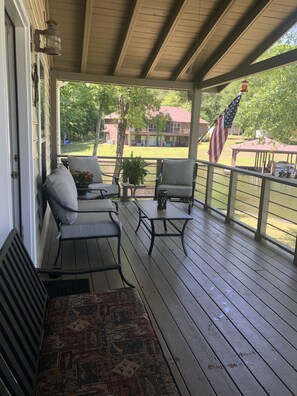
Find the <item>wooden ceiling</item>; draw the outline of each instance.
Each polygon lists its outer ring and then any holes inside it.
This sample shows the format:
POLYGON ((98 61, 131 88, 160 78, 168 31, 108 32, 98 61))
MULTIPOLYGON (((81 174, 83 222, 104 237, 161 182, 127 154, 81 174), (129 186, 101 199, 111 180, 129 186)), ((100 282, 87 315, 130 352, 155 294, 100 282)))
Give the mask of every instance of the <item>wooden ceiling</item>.
MULTIPOLYGON (((260 66, 252 65, 262 53, 297 22, 297 0, 49 0, 49 17, 58 23, 62 44, 62 56, 53 58, 53 67, 63 76, 79 73, 82 77, 86 75, 116 77, 123 81, 137 80, 150 82, 159 81, 187 83, 194 83, 203 89, 222 86, 228 82, 257 72, 260 66)), ((266 62, 266 69, 297 61, 297 49, 273 61, 266 62)))

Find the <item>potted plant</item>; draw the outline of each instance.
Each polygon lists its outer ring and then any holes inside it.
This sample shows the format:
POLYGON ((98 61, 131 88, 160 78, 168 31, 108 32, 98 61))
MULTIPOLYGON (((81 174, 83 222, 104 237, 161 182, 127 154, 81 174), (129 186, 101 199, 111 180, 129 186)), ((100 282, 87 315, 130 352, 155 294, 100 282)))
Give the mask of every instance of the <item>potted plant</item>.
POLYGON ((85 195, 88 189, 88 185, 93 182, 93 175, 91 172, 85 171, 79 171, 77 170, 71 173, 75 182, 76 186, 78 190, 78 194, 81 195, 85 195))
POLYGON ((147 161, 146 161, 140 156, 133 156, 133 152, 132 151, 130 157, 125 158, 122 160, 121 167, 123 181, 135 185, 139 185, 144 183, 144 180, 147 174, 148 174, 148 170, 146 168, 148 165, 147 161))

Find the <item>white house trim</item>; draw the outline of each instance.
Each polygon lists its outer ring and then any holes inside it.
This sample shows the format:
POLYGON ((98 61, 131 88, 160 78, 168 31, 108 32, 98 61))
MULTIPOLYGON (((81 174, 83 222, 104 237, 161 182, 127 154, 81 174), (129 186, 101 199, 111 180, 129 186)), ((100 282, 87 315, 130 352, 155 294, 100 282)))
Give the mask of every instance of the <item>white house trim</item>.
POLYGON ((10 167, 9 150, 9 134, 8 101, 8 95, 6 77, 5 22, 5 9, 15 26, 16 42, 16 63, 17 85, 18 113, 20 154, 20 186, 22 205, 22 219, 24 242, 31 256, 33 262, 36 262, 36 240, 34 174, 33 163, 32 130, 32 110, 31 75, 30 24, 24 4, 21 0, 0 0, 0 53, 1 57, 0 80, 0 109, 1 141, 0 155, 5 167, 5 174, 4 178, 1 177, 0 185, 1 191, 0 198, 0 202, 2 209, 1 213, 4 217, 3 226, 1 217, 0 239, 2 243, 13 225, 12 220, 12 203, 10 187, 10 178, 9 171, 10 167))

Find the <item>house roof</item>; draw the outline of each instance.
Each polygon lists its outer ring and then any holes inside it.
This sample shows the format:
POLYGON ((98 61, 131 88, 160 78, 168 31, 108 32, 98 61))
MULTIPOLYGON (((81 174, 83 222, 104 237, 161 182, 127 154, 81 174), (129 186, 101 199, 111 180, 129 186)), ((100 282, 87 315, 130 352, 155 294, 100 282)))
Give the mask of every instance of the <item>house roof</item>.
POLYGON ((231 146, 231 149, 237 152, 243 151, 248 152, 271 152, 287 154, 297 154, 297 145, 288 145, 277 142, 272 140, 268 138, 265 138, 264 142, 262 143, 257 139, 243 143, 231 146))
MULTIPOLYGON (((168 106, 161 106, 159 111, 157 112, 153 112, 152 115, 154 115, 158 113, 159 112, 167 113, 170 117, 172 122, 186 123, 190 123, 191 121, 191 112, 188 111, 180 107, 168 106)), ((119 115, 115 112, 105 116, 104 119, 117 119, 119 115)), ((208 124, 208 122, 201 118, 199 120, 200 125, 201 124, 208 124)))
MULTIPOLYGON (((161 106, 159 112, 167 113, 170 117, 172 122, 188 123, 192 122, 191 121, 191 112, 187 111, 187 110, 180 107, 168 106, 161 106)), ((199 120, 200 125, 201 124, 208 124, 208 122, 201 118, 199 120)))
MULTIPOLYGON (((204 90, 215 86, 217 90, 234 79, 240 79, 260 71, 297 61, 297 49, 270 60, 256 63, 257 58, 291 27, 297 22, 297 0, 149 0, 49 0, 46 19, 50 18, 57 22, 61 34, 62 46, 62 56, 51 57, 52 69, 56 71, 57 79, 64 80, 108 82, 131 85, 154 86, 177 88, 183 89, 192 88, 192 83, 204 90)), ((45 25, 34 28, 44 29, 45 25)))

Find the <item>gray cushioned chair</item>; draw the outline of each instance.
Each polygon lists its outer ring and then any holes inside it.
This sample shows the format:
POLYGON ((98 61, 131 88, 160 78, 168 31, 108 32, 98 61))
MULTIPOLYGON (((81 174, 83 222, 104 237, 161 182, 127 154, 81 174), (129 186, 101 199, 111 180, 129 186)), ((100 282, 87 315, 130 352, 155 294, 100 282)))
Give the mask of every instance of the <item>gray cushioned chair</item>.
POLYGON ((188 213, 191 214, 191 207, 193 207, 195 186, 197 173, 197 167, 195 159, 178 159, 174 160, 168 159, 163 159, 161 167, 161 172, 156 180, 155 191, 155 199, 157 199, 160 190, 167 190, 167 196, 169 200, 174 201, 186 202, 189 204, 188 209, 188 213))
POLYGON ((61 245, 63 241, 68 240, 98 238, 117 238, 118 242, 117 247, 117 262, 115 265, 97 268, 97 271, 101 271, 115 269, 119 270, 120 275, 123 281, 130 286, 132 286, 124 277, 121 268, 120 246, 122 226, 117 214, 117 207, 110 199, 92 200, 77 200, 77 190, 73 179, 69 171, 62 164, 60 166, 47 176, 44 188, 48 201, 57 225, 59 234, 59 248, 55 259, 54 266, 55 268, 61 249, 61 245))
POLYGON ((89 184, 87 192, 83 195, 83 199, 93 199, 104 198, 119 197, 120 191, 119 183, 117 178, 113 176, 102 173, 98 160, 97 156, 68 156, 67 161, 70 172, 72 173, 76 171, 86 172, 87 171, 93 174, 93 182, 89 184), (104 183, 102 176, 112 178, 111 183, 104 183))

